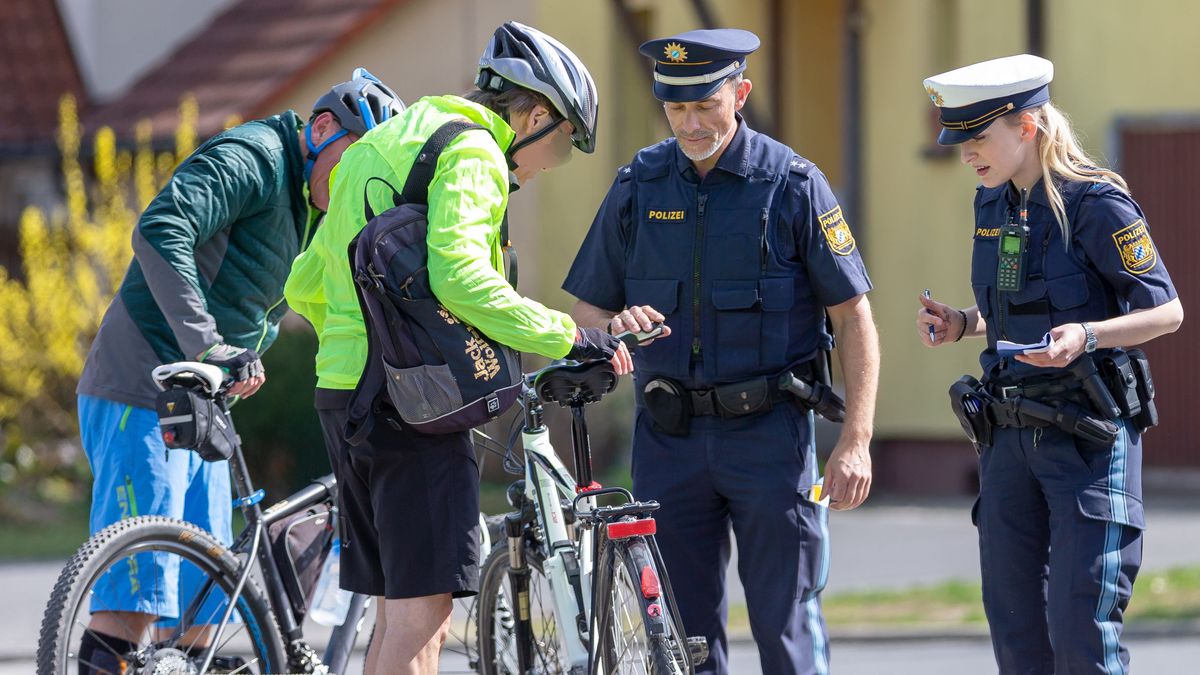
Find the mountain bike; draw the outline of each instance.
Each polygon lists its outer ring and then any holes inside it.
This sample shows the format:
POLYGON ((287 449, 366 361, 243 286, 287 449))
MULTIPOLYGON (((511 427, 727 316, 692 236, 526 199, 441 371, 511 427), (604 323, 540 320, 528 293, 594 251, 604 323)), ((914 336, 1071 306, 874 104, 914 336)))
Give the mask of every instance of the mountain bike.
MULTIPOLYGON (((594 483, 584 406, 597 402, 616 387, 617 377, 607 361, 558 362, 525 378, 522 395, 524 461, 505 464, 525 476, 511 485, 507 495, 515 511, 505 517, 505 540, 494 548, 482 566, 479 599, 479 658, 481 675, 623 674, 688 675, 708 656, 705 637, 686 637, 654 535, 656 502, 637 502, 627 489, 594 483), (572 449, 577 477, 572 477, 552 447, 543 418, 543 403, 570 407, 572 418, 572 449), (598 499, 617 503, 597 506, 598 499)), ((508 445, 510 459, 516 438, 508 445)))
MULTIPOLYGON (((281 673, 344 673, 371 599, 364 595, 352 594, 346 620, 332 631, 323 657, 305 641, 302 628, 316 578, 334 535, 337 509, 337 484, 331 473, 266 509, 260 507, 265 492, 254 488, 238 439, 228 460, 236 494, 234 505, 242 511, 246 525, 230 547, 223 546, 210 533, 184 521, 158 516, 131 517, 112 524, 85 542, 64 567, 47 603, 38 644, 37 672, 42 675, 73 675, 81 665, 78 658, 79 642, 88 631, 92 613, 106 610, 102 599, 118 588, 138 597, 169 598, 177 595, 178 616, 159 619, 149 630, 126 638, 137 646, 127 653, 117 653, 100 638, 102 645, 127 664, 122 674, 281 673), (139 588, 137 569, 150 565, 178 569, 182 588, 139 588), (300 520, 317 531, 313 540, 293 554, 277 545, 279 533, 300 520)), ((190 388, 212 403, 215 412, 230 423, 221 370, 206 364, 183 362, 157 368, 154 375, 162 388, 190 388)), ((456 601, 457 622, 452 630, 473 669, 476 663, 475 598, 456 601)), ((489 529, 498 531, 501 515, 481 524, 483 542, 490 547, 489 529)))

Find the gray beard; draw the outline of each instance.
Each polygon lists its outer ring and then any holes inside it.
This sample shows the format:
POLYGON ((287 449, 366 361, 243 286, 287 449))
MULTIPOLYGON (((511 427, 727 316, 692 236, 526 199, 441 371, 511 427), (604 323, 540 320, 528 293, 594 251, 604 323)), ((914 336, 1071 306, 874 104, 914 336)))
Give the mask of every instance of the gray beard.
POLYGON ((697 162, 703 161, 709 159, 720 147, 724 140, 724 137, 717 136, 713 141, 712 145, 705 150, 700 152, 688 151, 682 143, 679 143, 680 150, 692 161, 697 162))

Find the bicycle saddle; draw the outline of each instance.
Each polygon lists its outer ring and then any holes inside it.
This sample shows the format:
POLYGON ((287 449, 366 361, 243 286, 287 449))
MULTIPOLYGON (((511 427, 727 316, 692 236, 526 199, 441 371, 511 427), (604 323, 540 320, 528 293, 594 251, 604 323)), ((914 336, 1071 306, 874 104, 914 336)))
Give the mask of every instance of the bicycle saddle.
POLYGON ((211 396, 220 390, 225 374, 219 367, 209 364, 186 361, 160 365, 151 372, 156 384, 160 390, 166 390, 170 384, 178 384, 182 386, 193 386, 198 383, 204 391, 211 396))
POLYGON ((539 399, 544 402, 556 402, 563 406, 593 403, 599 401, 603 396, 616 388, 618 378, 608 361, 595 360, 582 362, 567 361, 550 365, 537 373, 533 381, 533 387, 539 399))

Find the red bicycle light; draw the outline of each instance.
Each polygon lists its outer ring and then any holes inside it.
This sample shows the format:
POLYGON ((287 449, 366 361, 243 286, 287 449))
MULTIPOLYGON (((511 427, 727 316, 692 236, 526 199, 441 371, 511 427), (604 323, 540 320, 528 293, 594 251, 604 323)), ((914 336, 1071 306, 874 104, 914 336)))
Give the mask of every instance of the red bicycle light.
MULTIPOLYGON (((649 599, 654 599, 659 597, 660 593, 660 583, 657 575, 654 569, 648 565, 642 567, 641 576, 641 591, 644 598, 649 599)), ((658 605, 651 605, 648 611, 652 609, 658 605)), ((651 612, 650 616, 658 616, 651 612)))
POLYGON ((175 442, 176 437, 174 431, 168 430, 163 430, 162 435, 165 444, 170 445, 175 442))
POLYGON ((654 535, 656 531, 656 526, 654 518, 647 518, 638 520, 613 522, 606 525, 607 536, 611 540, 624 539, 636 536, 647 536, 654 535))

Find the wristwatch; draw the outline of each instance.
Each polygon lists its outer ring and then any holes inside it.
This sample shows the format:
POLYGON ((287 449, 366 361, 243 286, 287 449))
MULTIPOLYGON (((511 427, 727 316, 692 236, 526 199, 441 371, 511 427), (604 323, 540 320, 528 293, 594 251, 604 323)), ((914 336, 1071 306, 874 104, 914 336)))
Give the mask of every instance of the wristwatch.
POLYGON ((1091 353, 1096 350, 1098 341, 1094 332, 1088 323, 1080 323, 1085 332, 1085 342, 1084 353, 1091 353))

